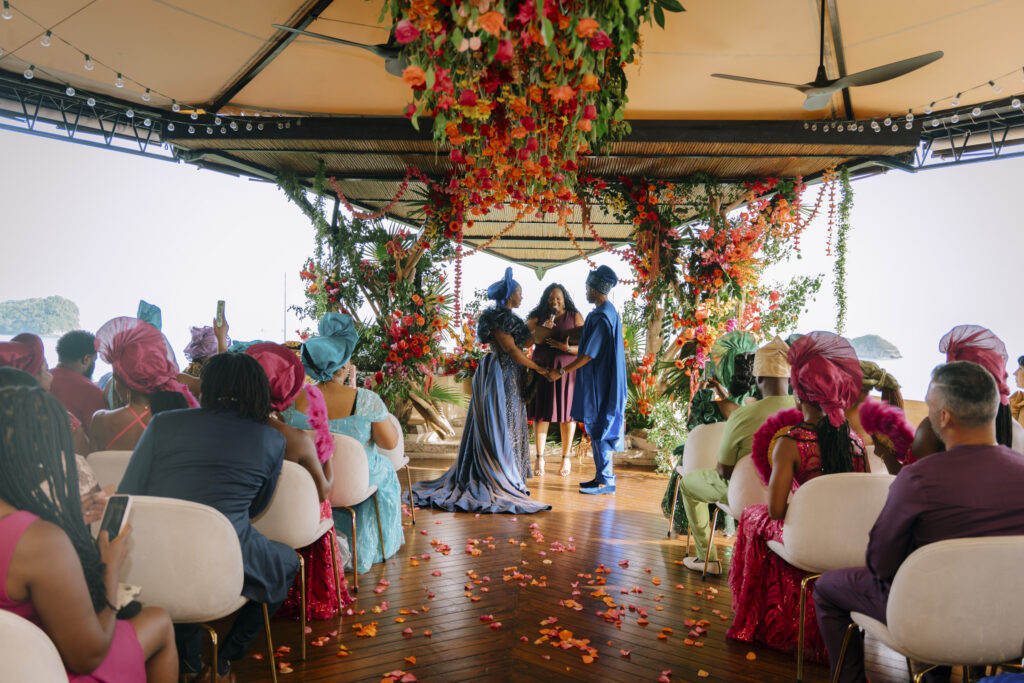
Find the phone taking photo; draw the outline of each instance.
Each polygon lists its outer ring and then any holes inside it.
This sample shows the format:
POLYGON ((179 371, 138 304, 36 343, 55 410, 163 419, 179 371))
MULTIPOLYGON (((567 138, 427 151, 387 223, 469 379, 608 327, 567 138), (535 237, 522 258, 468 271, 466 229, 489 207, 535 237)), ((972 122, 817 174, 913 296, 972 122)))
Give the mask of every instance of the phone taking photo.
POLYGON ((220 327, 224 325, 225 317, 225 300, 218 300, 217 305, 215 322, 217 327, 220 327))
POLYGON ((113 495, 108 499, 106 507, 100 527, 100 532, 107 530, 110 541, 119 536, 127 522, 131 507, 131 497, 127 495, 113 495))

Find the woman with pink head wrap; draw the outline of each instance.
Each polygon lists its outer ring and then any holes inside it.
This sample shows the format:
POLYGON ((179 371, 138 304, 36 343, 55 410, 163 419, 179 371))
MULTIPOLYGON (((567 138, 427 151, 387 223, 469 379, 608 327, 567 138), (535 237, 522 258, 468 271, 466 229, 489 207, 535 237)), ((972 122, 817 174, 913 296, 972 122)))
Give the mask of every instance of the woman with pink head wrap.
POLYGON ((805 653, 810 660, 827 661, 827 654, 816 623, 813 602, 809 600, 804 615, 799 614, 798 595, 806 573, 790 565, 768 549, 768 541, 781 541, 789 494, 809 479, 834 473, 868 470, 865 448, 859 436, 850 429, 844 412, 857 403, 862 387, 862 373, 857 355, 848 341, 832 333, 818 331, 800 337, 789 347, 788 358, 797 408, 784 411, 770 418, 754 436, 753 464, 769 485, 769 504, 746 507, 740 520, 729 578, 735 616, 727 637, 746 642, 759 642, 783 651, 793 651, 797 643, 801 618, 805 624, 805 653))
POLYGON ((113 390, 116 404, 122 406, 114 410, 97 412, 89 431, 93 450, 121 449, 129 450, 134 448, 153 413, 175 408, 198 407, 198 402, 188 389, 178 381, 179 370, 173 351, 163 334, 153 326, 137 318, 119 317, 106 322, 96 333, 96 349, 99 356, 113 367, 113 390))
MULTIPOLYGON (((268 424, 286 438, 285 458, 303 466, 313 478, 321 503, 320 512, 322 520, 332 519, 332 509, 328 498, 333 477, 331 466, 334 444, 327 420, 327 408, 321 391, 314 385, 306 383, 303 365, 296 354, 282 345, 268 342, 250 344, 236 343, 232 351, 242 351, 256 359, 265 372, 269 381, 272 412, 268 424), (302 430, 282 421, 281 412, 291 407, 301 392, 305 397, 309 422, 315 433, 315 440, 302 430)), ((331 542, 337 536, 330 530, 313 543, 299 551, 303 555, 307 587, 306 619, 327 619, 352 602, 341 569, 346 560, 331 542), (336 588, 335 575, 341 586, 336 588)), ((297 576, 284 604, 278 612, 279 616, 297 617, 301 606, 299 580, 297 576)))

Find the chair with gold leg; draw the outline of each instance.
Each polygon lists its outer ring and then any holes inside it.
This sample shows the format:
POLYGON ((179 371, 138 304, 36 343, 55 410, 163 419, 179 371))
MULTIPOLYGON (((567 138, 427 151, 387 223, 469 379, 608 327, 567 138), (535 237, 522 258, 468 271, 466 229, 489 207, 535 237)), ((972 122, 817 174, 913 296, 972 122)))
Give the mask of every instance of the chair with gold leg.
POLYGON ((760 479, 752 460, 749 456, 743 456, 737 462, 729 481, 727 497, 729 503, 717 502, 711 523, 712 537, 708 545, 708 552, 705 558, 702 580, 706 580, 708 566, 710 562, 710 551, 713 540, 713 533, 717 526, 717 520, 720 512, 724 512, 739 521, 746 507, 759 504, 768 504, 768 488, 760 479))
POLYGON ((332 533, 332 563, 334 571, 339 610, 341 601, 339 569, 337 565, 336 540, 333 534, 333 519, 320 520, 320 504, 313 479, 303 467, 293 462, 284 461, 272 501, 258 517, 251 520, 255 529, 271 540, 282 543, 296 550, 300 561, 300 622, 301 658, 306 659, 306 639, 305 634, 306 622, 307 590, 304 558, 298 550, 312 544, 328 533, 332 533))
MULTIPOLYGON (((364 447, 355 439, 346 435, 334 434, 335 450, 331 460, 334 474, 330 497, 332 507, 346 509, 352 517, 352 533, 351 537, 353 576, 353 592, 358 593, 358 573, 357 514, 355 507, 373 496, 376 507, 377 486, 369 484, 369 464, 364 447)), ((383 534, 379 524, 379 508, 377 513, 382 552, 383 554, 383 534)))
POLYGON ((1019 571, 1024 562, 1024 535, 944 540, 928 544, 912 552, 899 567, 889 592, 885 624, 855 611, 836 665, 839 674, 853 630, 859 626, 866 633, 907 658, 923 664, 913 676, 916 682, 935 666, 980 666, 1019 662, 1024 655, 1024 592, 1019 589, 1019 571))
POLYGON ((400 422, 394 415, 389 413, 388 420, 398 435, 398 443, 393 449, 385 449, 378 446, 377 449, 379 453, 387 458, 392 464, 397 475, 401 469, 405 468, 409 494, 410 505, 409 506, 412 524, 416 525, 415 512, 415 506, 412 501, 411 486, 412 488, 411 473, 409 468, 410 458, 405 454, 404 437, 400 422))
MULTIPOLYGON (((669 515, 669 521, 667 537, 671 538, 680 482, 682 476, 701 469, 714 469, 718 461, 718 450, 725 427, 725 422, 699 425, 690 431, 685 444, 683 454, 675 468, 677 475, 669 515)), ((686 553, 688 557, 691 543, 691 535, 688 523, 686 553)))
MULTIPOLYGON (((140 602, 166 609, 174 622, 200 625, 210 636, 212 653, 211 666, 216 667, 218 659, 217 634, 209 623, 232 614, 249 601, 241 594, 244 577, 241 547, 234 527, 222 513, 210 507, 189 501, 147 496, 134 496, 130 519, 132 533, 128 540, 127 555, 118 578, 120 582, 141 587, 140 602)), ((267 645, 267 658, 271 671, 271 681, 277 682, 277 672, 267 607, 263 606, 267 645)))
POLYGON ((768 541, 768 548, 791 565, 810 574, 802 580, 799 601, 799 623, 797 649, 797 682, 803 679, 804 635, 808 585, 824 571, 848 567, 864 566, 869 534, 886 501, 894 476, 886 474, 842 473, 817 477, 800 486, 793 495, 786 513, 783 532, 784 542, 768 541))

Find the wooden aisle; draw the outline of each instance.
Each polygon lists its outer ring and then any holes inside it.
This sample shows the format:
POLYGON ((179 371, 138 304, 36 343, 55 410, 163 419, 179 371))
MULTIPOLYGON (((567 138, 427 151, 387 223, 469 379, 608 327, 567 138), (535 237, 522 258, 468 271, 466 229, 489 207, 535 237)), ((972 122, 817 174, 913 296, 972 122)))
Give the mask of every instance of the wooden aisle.
MULTIPOLYGON (((657 681, 664 675, 672 681, 794 682, 794 656, 724 638, 732 614, 730 593, 725 578, 707 580, 677 564, 685 555, 685 537, 666 539, 666 521, 659 508, 667 480, 648 471, 625 467, 618 469, 618 492, 612 496, 584 496, 576 492, 578 481, 592 477, 592 466, 562 479, 553 460, 544 478, 530 480, 533 496, 553 505, 552 511, 531 515, 484 515, 418 510, 416 526, 405 526, 406 543, 397 555, 360 577, 360 591, 351 616, 311 623, 310 643, 327 636, 321 647, 310 645, 306 662, 300 660, 297 621, 273 621, 274 645, 292 648, 280 659, 294 671, 278 675, 281 681, 379 681, 391 671, 405 671, 421 681, 657 681), (686 645, 690 630, 683 619, 708 620, 707 633, 686 645), (602 589, 621 611, 621 627, 596 613, 610 610, 603 601, 602 589), (593 661, 577 647, 553 647, 564 637, 595 650, 593 661), (538 644, 544 629, 554 629, 548 641, 538 644), (342 645, 348 656, 338 656, 342 645)), ((886 649, 869 645, 868 662, 872 683, 908 680, 904 660, 886 649)), ((270 681, 267 661, 248 658, 234 666, 239 681, 270 681)), ((451 462, 416 460, 412 472, 415 480, 437 477, 451 462)), ((807 663, 804 681, 827 681, 826 666, 807 663)), ((726 562, 731 551, 731 540, 717 539, 726 562)), ((252 652, 265 650, 265 638, 258 637, 252 652)))

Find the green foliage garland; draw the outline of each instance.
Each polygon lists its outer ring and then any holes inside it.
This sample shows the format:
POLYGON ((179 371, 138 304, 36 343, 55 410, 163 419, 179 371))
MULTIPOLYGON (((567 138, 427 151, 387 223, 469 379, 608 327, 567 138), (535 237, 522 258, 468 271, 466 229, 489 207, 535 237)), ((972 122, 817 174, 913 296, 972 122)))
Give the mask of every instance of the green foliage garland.
POLYGON ((834 266, 834 293, 836 305, 836 333, 842 335, 845 330, 847 314, 846 283, 846 263, 848 234, 851 227, 850 222, 850 214, 853 204, 853 194, 848 169, 844 167, 839 170, 839 180, 841 185, 842 197, 838 210, 838 221, 835 250, 836 258, 834 266))

